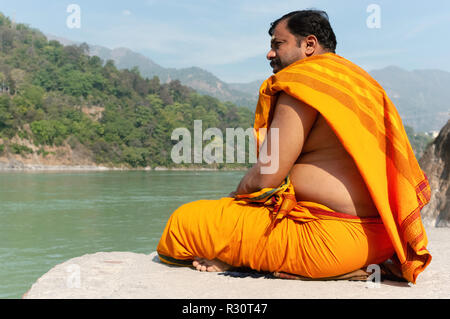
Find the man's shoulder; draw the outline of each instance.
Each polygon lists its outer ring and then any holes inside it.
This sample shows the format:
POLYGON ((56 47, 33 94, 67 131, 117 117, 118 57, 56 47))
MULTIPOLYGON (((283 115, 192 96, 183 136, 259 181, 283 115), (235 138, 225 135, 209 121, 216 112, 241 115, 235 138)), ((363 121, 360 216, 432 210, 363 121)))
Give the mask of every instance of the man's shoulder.
POLYGON ((358 65, 350 60, 339 55, 331 52, 326 53, 317 55, 306 58, 295 62, 290 65, 273 76, 282 75, 286 73, 290 73, 307 69, 311 71, 315 68, 311 66, 317 67, 317 72, 322 72, 325 70, 329 70, 329 72, 336 74, 353 72, 354 73, 367 78, 376 82, 373 78, 368 72, 358 65))

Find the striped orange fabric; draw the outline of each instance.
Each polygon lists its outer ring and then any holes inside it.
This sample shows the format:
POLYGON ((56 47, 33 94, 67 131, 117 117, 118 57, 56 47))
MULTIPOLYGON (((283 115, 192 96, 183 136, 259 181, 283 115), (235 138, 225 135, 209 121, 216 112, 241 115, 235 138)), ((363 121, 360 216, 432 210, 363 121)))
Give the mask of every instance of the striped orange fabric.
POLYGON ((418 164, 408 139, 398 112, 382 87, 366 72, 351 62, 333 53, 326 53, 297 61, 266 80, 261 87, 254 125, 258 146, 262 145, 266 132, 259 128, 269 128, 277 98, 279 92, 283 91, 316 109, 327 121, 345 148, 354 160, 364 180, 382 219, 396 252, 404 278, 415 284, 418 275, 431 262, 431 255, 426 249, 427 239, 420 215, 420 209, 430 201, 430 187, 427 179, 418 164))

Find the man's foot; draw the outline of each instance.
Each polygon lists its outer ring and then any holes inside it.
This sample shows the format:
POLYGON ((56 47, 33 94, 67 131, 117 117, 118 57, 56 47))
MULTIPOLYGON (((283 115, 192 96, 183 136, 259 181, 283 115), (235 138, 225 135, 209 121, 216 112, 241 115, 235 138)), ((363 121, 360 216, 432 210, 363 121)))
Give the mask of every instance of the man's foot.
POLYGON ((223 272, 228 270, 232 267, 231 266, 217 259, 211 260, 206 259, 197 257, 195 257, 193 263, 194 269, 195 267, 198 271, 207 272, 223 272))

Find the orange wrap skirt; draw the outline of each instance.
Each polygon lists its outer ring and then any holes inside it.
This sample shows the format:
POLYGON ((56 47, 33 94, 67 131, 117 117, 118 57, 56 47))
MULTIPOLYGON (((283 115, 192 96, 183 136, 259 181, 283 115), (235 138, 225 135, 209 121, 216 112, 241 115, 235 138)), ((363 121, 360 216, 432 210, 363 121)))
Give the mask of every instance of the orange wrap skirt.
POLYGON ((297 202, 314 218, 303 221, 294 220, 287 217, 280 220, 270 232, 267 231, 272 221, 270 207, 228 197, 217 200, 202 200, 184 204, 173 213, 168 221, 157 248, 160 259, 165 263, 179 265, 191 265, 193 258, 198 257, 209 259, 218 259, 234 267, 248 267, 257 271, 284 272, 311 278, 323 278, 341 275, 363 268, 371 264, 378 264, 390 258, 395 252, 390 239, 380 218, 359 218, 346 214, 335 212, 323 205, 307 202, 297 202))

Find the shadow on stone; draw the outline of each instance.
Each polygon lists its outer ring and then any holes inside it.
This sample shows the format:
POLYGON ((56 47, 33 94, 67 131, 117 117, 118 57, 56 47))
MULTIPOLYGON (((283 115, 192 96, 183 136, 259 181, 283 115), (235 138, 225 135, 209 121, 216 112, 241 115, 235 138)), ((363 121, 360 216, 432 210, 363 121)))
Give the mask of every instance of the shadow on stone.
POLYGON ((240 268, 236 269, 224 272, 218 273, 218 275, 236 278, 260 278, 271 279, 275 279, 275 277, 271 274, 273 273, 265 272, 258 272, 254 270, 247 268, 240 268))

